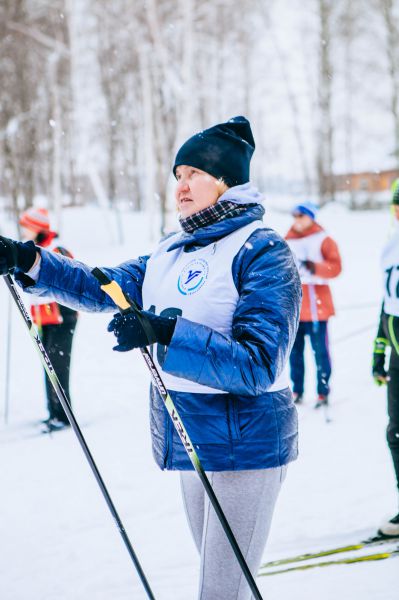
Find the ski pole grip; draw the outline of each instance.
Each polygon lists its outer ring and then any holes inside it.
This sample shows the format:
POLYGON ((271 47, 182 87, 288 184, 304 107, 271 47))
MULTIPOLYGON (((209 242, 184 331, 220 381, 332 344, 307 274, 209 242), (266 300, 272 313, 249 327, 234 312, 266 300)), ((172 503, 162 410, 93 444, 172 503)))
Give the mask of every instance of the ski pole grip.
POLYGON ((103 273, 100 269, 96 267, 90 273, 99 281, 101 289, 108 295, 109 295, 116 305, 123 311, 130 310, 133 308, 132 303, 128 301, 124 293, 118 283, 114 280, 110 280, 105 273, 103 273))

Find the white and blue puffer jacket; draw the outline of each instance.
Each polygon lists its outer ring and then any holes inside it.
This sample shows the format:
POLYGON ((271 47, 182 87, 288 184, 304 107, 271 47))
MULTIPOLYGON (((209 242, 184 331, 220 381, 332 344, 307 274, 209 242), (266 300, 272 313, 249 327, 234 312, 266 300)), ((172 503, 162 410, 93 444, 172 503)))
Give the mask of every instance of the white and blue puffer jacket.
MULTIPOLYGON (((224 394, 191 393, 171 391, 171 396, 206 471, 222 471, 271 468, 287 464, 297 458, 297 415, 289 387, 276 392, 267 392, 285 366, 297 331, 301 299, 301 285, 291 252, 283 239, 273 230, 265 228, 254 231, 232 261, 232 272, 239 298, 233 317, 231 338, 203 325, 178 317, 175 331, 162 368, 170 374, 228 392, 224 394)), ((101 290, 89 267, 79 262, 42 250, 42 263, 37 284, 28 286, 24 276, 20 277, 24 290, 40 296, 51 292, 59 302, 78 310, 89 311, 115 311, 115 305, 101 290)), ((152 387, 150 397, 150 418, 154 457, 161 469, 189 470, 193 468, 157 391, 152 387)), ((186 252, 212 243, 255 220, 263 219, 264 210, 261 205, 251 206, 241 215, 197 230, 191 234, 182 233, 179 242, 186 252)), ((105 273, 120 284, 124 291, 141 304, 141 292, 148 256, 124 263, 114 268, 103 268, 105 273)))

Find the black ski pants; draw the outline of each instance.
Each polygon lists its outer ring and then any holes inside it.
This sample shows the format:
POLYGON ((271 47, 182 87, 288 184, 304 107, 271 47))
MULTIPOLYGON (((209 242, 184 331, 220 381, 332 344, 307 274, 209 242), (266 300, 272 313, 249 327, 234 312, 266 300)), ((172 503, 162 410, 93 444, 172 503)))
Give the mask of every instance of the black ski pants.
POLYGON ((385 335, 391 345, 391 352, 389 364, 388 373, 390 380, 387 387, 388 405, 388 412, 389 420, 387 430, 387 441, 392 456, 396 477, 398 489, 399 489, 399 318, 391 315, 384 315, 383 322, 383 327, 385 335))
MULTIPOLYGON (((61 324, 55 325, 47 325, 42 327, 42 338, 43 344, 50 359, 61 385, 70 401, 69 382, 72 343, 77 321, 76 319, 69 319, 61 324)), ((55 418, 63 422, 68 423, 67 417, 60 403, 47 374, 45 374, 45 378, 47 401, 47 405, 49 414, 49 418, 55 418)))

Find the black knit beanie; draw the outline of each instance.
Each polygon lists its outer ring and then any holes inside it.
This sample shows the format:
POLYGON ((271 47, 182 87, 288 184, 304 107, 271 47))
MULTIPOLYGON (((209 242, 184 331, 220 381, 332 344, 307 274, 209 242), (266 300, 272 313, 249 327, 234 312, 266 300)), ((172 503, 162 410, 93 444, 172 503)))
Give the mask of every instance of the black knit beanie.
POLYGON ((218 179, 222 178, 226 185, 230 187, 246 183, 249 179, 250 161, 255 148, 255 143, 249 122, 244 116, 237 116, 224 123, 218 124, 191 137, 184 143, 177 153, 172 173, 176 176, 176 168, 180 165, 185 165, 197 168, 202 170, 218 179))

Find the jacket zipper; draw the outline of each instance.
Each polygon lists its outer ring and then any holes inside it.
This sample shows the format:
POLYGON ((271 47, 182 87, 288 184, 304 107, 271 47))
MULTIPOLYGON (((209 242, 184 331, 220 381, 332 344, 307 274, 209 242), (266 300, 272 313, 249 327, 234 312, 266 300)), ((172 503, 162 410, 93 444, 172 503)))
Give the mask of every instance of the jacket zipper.
POLYGON ((228 400, 228 409, 229 419, 230 431, 232 440, 237 440, 241 439, 241 434, 239 429, 237 411, 236 401, 234 397, 230 397, 228 400))
POLYGON ((164 463, 164 467, 167 468, 171 466, 171 462, 170 458, 171 452, 170 453, 171 444, 173 441, 173 424, 170 419, 167 413, 166 408, 164 408, 165 412, 164 416, 166 421, 165 444, 164 463))

